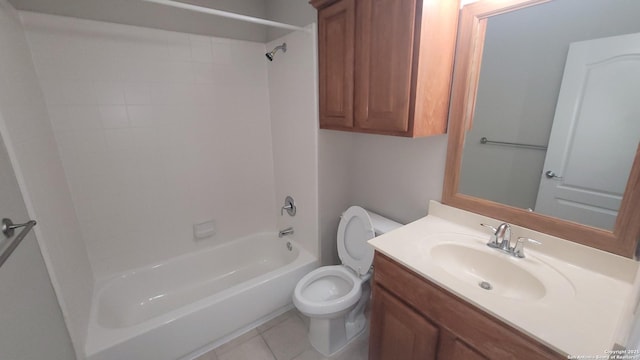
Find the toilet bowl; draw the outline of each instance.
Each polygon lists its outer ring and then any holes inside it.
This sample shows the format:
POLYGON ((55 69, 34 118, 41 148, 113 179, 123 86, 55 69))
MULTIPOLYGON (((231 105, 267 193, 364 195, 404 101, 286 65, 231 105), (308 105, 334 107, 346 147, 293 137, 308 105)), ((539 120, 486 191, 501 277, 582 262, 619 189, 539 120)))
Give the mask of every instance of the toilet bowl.
POLYGON ((338 254, 342 264, 317 268, 306 275, 297 283, 293 296, 294 304, 300 312, 310 318, 309 331, 309 338, 313 347, 325 356, 329 356, 339 351, 365 329, 367 324, 364 312, 370 297, 370 289, 369 282, 374 253, 374 249, 366 242, 375 236, 388 232, 403 225, 357 206, 352 206, 343 213, 338 227, 337 240, 338 254))

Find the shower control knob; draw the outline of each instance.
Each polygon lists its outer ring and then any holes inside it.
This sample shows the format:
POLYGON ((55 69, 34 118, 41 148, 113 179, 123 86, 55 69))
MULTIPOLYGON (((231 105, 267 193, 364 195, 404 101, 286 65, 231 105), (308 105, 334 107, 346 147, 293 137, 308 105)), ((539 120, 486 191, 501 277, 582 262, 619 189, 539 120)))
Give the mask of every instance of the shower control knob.
POLYGON ((295 216, 296 212, 296 206, 294 200, 291 196, 287 196, 285 200, 284 206, 282 206, 281 211, 281 216, 284 215, 284 211, 286 210, 286 211, 291 217, 295 216))

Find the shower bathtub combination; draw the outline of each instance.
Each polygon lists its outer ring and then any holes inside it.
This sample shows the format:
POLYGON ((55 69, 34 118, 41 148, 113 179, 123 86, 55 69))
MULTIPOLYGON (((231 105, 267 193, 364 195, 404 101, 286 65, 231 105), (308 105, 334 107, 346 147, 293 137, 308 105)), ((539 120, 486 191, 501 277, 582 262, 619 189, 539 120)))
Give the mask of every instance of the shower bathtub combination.
POLYGON ((207 350, 293 307, 291 296, 298 280, 319 265, 316 258, 297 244, 285 238, 279 238, 273 233, 259 233, 195 253, 183 255, 161 263, 139 268, 99 282, 94 296, 85 351, 88 360, 144 359, 163 360, 187 359, 201 350, 207 350))
MULTIPOLYGON (((0 129, 14 167, 31 215, 38 220, 37 238, 53 290, 51 316, 36 321, 56 329, 59 336, 43 343, 35 332, 29 343, 38 356, 22 355, 39 360, 43 351, 55 358, 72 358, 72 352, 80 360, 190 360, 294 308, 292 294, 299 280, 320 265, 318 230, 318 177, 316 69, 317 29, 315 22, 301 27, 171 0, 133 0, 117 10, 127 15, 127 6, 139 7, 139 14, 161 12, 167 26, 152 26, 145 20, 111 21, 18 9, 5 0, 0 0, 0 42, 12 51, 0 60, 0 71, 8 70, 16 84, 5 84, 12 116, 0 118, 0 129), (200 31, 185 10, 259 24, 246 30, 231 24, 200 31), (305 208, 295 219, 290 212, 277 219, 280 191, 302 196, 305 208), (268 40, 264 26, 291 30, 276 40, 268 40), (297 226, 295 236, 278 237, 277 225, 297 226), (297 143, 279 141, 294 129, 297 143)), ((239 4, 224 7, 240 10, 239 4)), ((40 332, 53 333, 43 326, 40 332)))

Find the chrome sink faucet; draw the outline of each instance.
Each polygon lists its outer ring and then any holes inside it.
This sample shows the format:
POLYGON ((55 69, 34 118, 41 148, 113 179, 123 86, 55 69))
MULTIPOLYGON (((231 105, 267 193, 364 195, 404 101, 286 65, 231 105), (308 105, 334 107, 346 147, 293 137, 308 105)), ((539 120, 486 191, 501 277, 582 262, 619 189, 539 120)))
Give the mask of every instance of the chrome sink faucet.
POLYGON ((502 250, 508 252, 510 248, 511 234, 511 226, 507 223, 502 223, 496 228, 490 225, 486 224, 480 224, 483 226, 491 229, 494 233, 491 237, 490 241, 486 244, 490 247, 502 250))
POLYGON ((512 248, 511 243, 511 226, 507 223, 502 223, 496 228, 490 225, 482 223, 480 225, 491 229, 494 233, 487 244, 490 247, 499 250, 508 254, 520 258, 525 258, 524 247, 525 242, 530 242, 536 244, 542 244, 535 240, 523 237, 518 237, 516 244, 512 248))

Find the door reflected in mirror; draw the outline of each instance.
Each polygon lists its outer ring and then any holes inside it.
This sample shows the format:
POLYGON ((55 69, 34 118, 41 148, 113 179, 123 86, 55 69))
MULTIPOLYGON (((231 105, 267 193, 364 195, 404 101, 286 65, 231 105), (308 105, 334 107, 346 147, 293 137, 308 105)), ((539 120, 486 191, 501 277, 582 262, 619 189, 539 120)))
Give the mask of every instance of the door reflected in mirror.
POLYGON ((640 138, 640 22, 637 17, 640 12, 640 0, 557 0, 492 16, 487 21, 473 117, 468 121, 457 192, 610 231, 614 228, 640 138))

